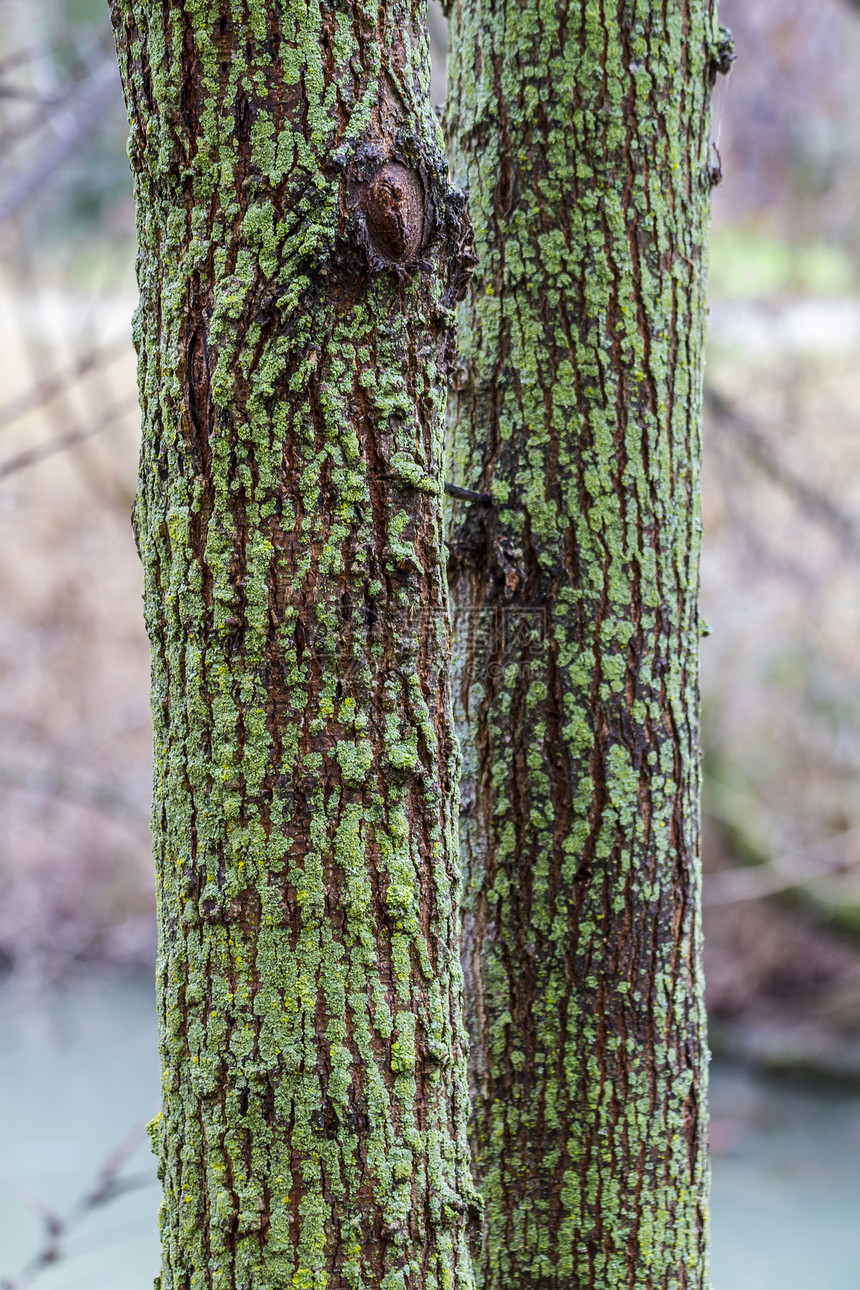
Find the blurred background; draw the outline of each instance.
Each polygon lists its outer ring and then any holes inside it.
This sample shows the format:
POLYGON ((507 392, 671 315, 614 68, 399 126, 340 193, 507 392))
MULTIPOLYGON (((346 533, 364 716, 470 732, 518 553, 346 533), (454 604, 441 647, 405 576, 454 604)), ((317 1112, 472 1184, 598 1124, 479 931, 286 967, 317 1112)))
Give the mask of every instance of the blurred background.
MULTIPOLYGON (((713 163, 725 177, 715 191, 704 488, 703 611, 712 631, 702 647, 707 968, 714 1065, 714 1279, 717 1290, 854 1290, 860 1269, 860 531, 860 5, 843 0, 722 0, 721 17, 736 37, 738 62, 716 89, 713 163)), ((134 227, 124 116, 104 0, 0 0, 0 736, 0 1288, 143 1290, 156 1272, 158 1192, 141 1125, 158 1109, 153 999, 154 913, 148 826, 150 771, 147 646, 141 616, 141 579, 130 528, 138 433, 130 317, 134 304, 134 227)), ((445 22, 434 3, 428 13, 435 52, 434 98, 444 101, 445 22)))

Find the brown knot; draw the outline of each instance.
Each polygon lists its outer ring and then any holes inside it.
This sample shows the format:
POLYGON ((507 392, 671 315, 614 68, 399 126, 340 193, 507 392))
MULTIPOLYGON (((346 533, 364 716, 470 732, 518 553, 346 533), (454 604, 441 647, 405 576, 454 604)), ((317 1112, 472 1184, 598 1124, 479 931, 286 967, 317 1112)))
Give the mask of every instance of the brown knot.
POLYGON ((364 210, 370 243, 374 251, 384 259, 401 263, 413 260, 421 248, 424 233, 423 192, 421 181, 415 172, 396 162, 389 162, 384 165, 368 186, 364 201, 364 210))

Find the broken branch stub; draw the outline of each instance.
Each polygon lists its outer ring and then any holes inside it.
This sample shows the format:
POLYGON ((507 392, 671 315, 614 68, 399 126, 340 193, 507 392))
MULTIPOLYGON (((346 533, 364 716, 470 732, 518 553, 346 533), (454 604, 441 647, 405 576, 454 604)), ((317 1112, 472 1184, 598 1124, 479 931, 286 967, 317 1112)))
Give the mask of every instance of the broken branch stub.
POLYGON ((416 172, 397 162, 387 162, 367 186, 362 203, 371 248, 382 258, 395 263, 406 263, 415 259, 424 241, 424 195, 422 183, 416 172))

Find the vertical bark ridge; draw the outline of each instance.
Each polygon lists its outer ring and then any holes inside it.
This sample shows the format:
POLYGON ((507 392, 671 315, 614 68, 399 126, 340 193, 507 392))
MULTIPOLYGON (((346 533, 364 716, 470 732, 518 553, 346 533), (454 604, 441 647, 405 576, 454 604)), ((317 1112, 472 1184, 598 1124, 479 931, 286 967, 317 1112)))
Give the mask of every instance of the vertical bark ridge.
POLYGON ((135 524, 144 570, 155 742, 153 829, 159 900, 162 1112, 152 1127, 163 1182, 161 1290, 471 1287, 466 1225, 475 1201, 469 1174, 464 1032, 461 1011, 456 804, 457 752, 451 728, 441 474, 445 363, 453 306, 462 294, 463 197, 449 186, 440 133, 428 104, 428 45, 417 3, 232 0, 113 0, 113 18, 129 116, 138 213, 140 305, 134 321, 144 430, 135 524))
POLYGON ((463 951, 472 1047, 472 1150, 486 1209, 478 1272, 487 1290, 662 1290, 707 1287, 706 1051, 700 963, 697 692, 700 411, 709 178, 709 99, 719 41, 712 0, 542 0, 530 6, 452 0, 447 134, 454 175, 468 190, 479 265, 460 315, 460 365, 452 414, 452 479, 460 486, 492 495, 493 507, 453 503, 449 573, 459 638, 455 662, 455 712, 465 735, 460 834, 467 874, 463 951))

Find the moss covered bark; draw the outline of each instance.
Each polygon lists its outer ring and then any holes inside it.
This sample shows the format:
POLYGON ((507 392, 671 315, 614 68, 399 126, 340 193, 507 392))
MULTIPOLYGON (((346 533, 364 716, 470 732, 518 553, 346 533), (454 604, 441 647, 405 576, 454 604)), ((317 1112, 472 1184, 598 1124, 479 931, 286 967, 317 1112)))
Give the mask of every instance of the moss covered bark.
POLYGON ((709 176, 709 90, 727 52, 709 0, 551 0, 500 7, 491 0, 453 0, 447 132, 455 179, 468 187, 479 267, 462 311, 451 465, 455 484, 492 496, 492 504, 455 503, 449 571, 460 635, 455 694, 466 738, 461 838, 468 870, 464 944, 474 1085, 473 1152, 486 1206, 478 1279, 493 1290, 647 1290, 707 1286, 706 1052, 700 966, 697 693, 700 414, 709 176))
POLYGON ((465 1231, 475 1199, 469 1179, 455 812, 456 762, 446 670, 448 642, 441 506, 441 427, 452 308, 462 290, 462 198, 449 186, 439 131, 427 102, 428 64, 422 9, 408 0, 306 4, 288 0, 113 0, 113 18, 131 128, 129 154, 136 179, 141 303, 135 318, 144 438, 135 521, 144 570, 155 737, 154 845, 158 879, 163 1110, 152 1128, 163 1181, 161 1290, 344 1287, 469 1287, 472 1283, 465 1231))

